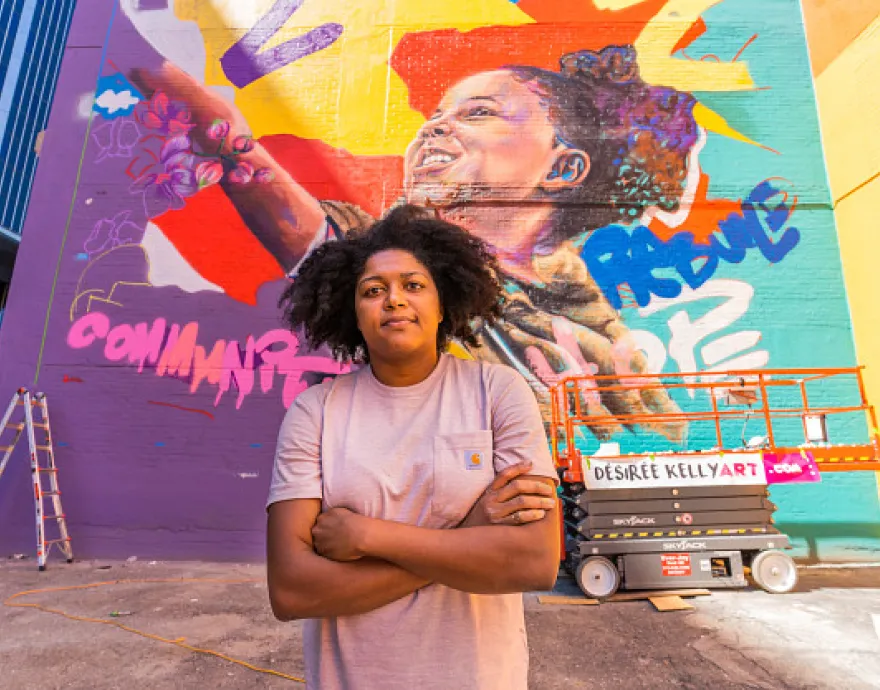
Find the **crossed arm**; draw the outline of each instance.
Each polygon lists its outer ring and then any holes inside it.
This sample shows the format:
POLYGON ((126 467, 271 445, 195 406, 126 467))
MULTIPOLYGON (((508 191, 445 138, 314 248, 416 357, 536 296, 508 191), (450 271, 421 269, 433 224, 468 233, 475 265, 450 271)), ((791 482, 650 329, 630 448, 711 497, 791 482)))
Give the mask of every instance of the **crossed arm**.
POLYGON ((501 472, 458 529, 429 529, 365 517, 341 508, 322 513, 319 499, 299 499, 274 503, 269 510, 268 533, 268 581, 272 611, 279 620, 356 615, 387 605, 433 582, 471 593, 496 594, 552 588, 559 563, 558 509, 551 479, 521 476, 525 470, 521 467, 501 472), (517 524, 513 518, 518 511, 524 524, 517 524))

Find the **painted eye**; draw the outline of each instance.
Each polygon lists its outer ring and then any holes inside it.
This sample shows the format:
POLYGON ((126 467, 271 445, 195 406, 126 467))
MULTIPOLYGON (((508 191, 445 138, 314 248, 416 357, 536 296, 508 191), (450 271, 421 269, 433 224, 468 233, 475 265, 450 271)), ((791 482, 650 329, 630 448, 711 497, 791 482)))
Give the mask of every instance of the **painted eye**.
POLYGON ((490 108, 485 106, 475 106, 467 111, 467 117, 487 117, 492 116, 496 113, 490 108))

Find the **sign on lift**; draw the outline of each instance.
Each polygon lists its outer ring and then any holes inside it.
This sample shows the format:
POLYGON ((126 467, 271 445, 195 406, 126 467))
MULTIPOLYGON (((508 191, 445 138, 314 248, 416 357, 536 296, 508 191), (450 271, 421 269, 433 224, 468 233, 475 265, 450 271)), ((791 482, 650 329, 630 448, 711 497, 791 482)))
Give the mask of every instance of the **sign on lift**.
POLYGON ((587 489, 629 489, 663 487, 711 486, 745 486, 764 485, 768 484, 761 452, 714 453, 678 455, 674 454, 618 456, 609 454, 605 457, 601 452, 583 459, 583 475, 587 489))

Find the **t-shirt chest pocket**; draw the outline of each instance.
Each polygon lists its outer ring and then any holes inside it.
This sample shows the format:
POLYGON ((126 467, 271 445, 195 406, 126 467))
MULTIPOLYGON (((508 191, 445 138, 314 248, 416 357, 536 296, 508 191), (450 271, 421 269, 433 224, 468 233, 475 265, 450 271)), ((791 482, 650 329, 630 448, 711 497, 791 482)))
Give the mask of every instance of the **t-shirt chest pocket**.
POLYGON ((433 443, 433 462, 434 490, 432 498, 432 513, 454 523, 458 523, 463 519, 494 478, 493 459, 493 437, 491 431, 483 430, 445 435, 435 437, 433 443))

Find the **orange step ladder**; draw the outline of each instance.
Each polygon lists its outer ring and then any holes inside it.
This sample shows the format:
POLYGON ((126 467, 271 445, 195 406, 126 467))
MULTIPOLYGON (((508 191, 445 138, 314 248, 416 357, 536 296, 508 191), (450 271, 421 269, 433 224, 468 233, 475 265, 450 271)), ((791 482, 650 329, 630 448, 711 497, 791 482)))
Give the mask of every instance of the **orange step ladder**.
POLYGON ((52 440, 46 396, 42 393, 31 394, 26 388, 20 388, 14 395, 0 423, 0 452, 4 452, 0 465, 0 478, 3 473, 21 436, 27 434, 36 515, 37 559, 39 570, 45 570, 48 553, 53 546, 62 552, 68 563, 73 562, 73 552, 62 505, 52 440), (24 408, 23 420, 12 424, 18 406, 24 408), (14 431, 14 437, 9 445, 2 445, 2 438, 10 431, 14 431), (37 433, 44 435, 45 441, 37 444, 37 433), (39 415, 35 421, 35 411, 39 415))

